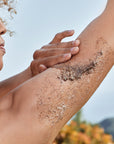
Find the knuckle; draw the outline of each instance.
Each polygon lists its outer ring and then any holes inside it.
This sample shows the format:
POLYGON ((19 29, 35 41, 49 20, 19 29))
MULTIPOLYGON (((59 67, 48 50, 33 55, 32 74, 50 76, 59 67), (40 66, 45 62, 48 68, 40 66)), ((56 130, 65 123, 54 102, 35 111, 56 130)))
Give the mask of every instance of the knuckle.
POLYGON ((33 71, 38 70, 38 69, 40 62, 38 60, 34 60, 32 61, 30 66, 33 71))
POLYGON ((55 38, 58 38, 60 34, 61 33, 57 33, 55 36, 55 38))
POLYGON ((36 59, 40 56, 40 50, 36 50, 33 55, 33 58, 36 59))
POLYGON ((61 35, 61 37, 65 37, 66 36, 66 32, 62 32, 61 35))
POLYGON ((43 49, 44 49, 48 46, 46 45, 45 45, 40 48, 43 49))
POLYGON ((38 63, 34 60, 33 60, 30 65, 30 68, 33 76, 39 73, 38 70, 38 63))
POLYGON ((60 39, 64 38, 67 34, 67 32, 65 31, 63 32, 57 33, 55 36, 55 38, 60 39))
POLYGON ((30 65, 31 70, 33 73, 33 71, 34 67, 33 69, 34 65, 34 61, 32 61, 30 65))
POLYGON ((36 61, 34 59, 31 63, 31 68, 34 68, 36 64, 36 61))

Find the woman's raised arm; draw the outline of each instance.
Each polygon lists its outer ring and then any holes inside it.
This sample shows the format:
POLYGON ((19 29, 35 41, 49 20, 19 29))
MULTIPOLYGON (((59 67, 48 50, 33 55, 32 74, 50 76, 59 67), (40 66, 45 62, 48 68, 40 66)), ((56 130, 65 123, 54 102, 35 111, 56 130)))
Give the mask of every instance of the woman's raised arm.
POLYGON ((64 64, 57 65, 38 75, 23 84, 10 93, 10 97, 8 96, 10 100, 9 107, 5 108, 5 101, 2 101, 2 110, 1 114, 6 113, 3 120, 0 120, 0 126, 2 129, 4 124, 4 135, 0 134, 4 144, 13 143, 30 144, 34 143, 35 144, 51 144, 57 134, 66 122, 84 105, 93 94, 114 64, 114 14, 114 7, 112 7, 112 11, 109 12, 108 6, 113 5, 114 1, 110 0, 106 10, 103 14, 96 19, 84 30, 79 37, 81 41, 80 52, 77 56, 74 56, 72 60, 64 64), (6 122, 9 117, 10 121, 6 122), (7 134, 7 141, 5 138, 7 134), (15 134, 15 137, 12 136, 15 134))

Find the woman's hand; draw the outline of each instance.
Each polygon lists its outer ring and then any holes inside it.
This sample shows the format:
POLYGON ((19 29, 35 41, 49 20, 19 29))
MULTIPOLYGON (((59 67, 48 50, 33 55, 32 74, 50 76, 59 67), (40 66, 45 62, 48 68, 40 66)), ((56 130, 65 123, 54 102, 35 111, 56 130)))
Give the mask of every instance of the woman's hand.
POLYGON ((43 46, 40 50, 36 50, 33 55, 34 60, 32 62, 30 66, 33 77, 34 76, 44 71, 48 68, 53 66, 57 64, 65 62, 71 59, 73 55, 76 55, 79 51, 79 47, 78 47, 80 43, 80 41, 78 40, 67 42, 61 42, 64 38, 72 36, 74 34, 74 30, 69 30, 71 31, 66 31, 56 34, 53 40, 47 45, 43 46))

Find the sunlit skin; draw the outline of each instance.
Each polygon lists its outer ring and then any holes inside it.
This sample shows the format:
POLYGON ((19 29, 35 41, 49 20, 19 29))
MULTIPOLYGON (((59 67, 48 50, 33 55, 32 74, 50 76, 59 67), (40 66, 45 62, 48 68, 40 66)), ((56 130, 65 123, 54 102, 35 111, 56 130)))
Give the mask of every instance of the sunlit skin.
MULTIPOLYGON (((106 8, 104 12, 97 18, 88 25, 86 29, 82 32, 78 38, 81 42, 80 48, 80 52, 69 61, 56 65, 51 65, 49 60, 49 65, 52 66, 43 72, 36 75, 36 70, 34 74, 32 67, 29 67, 29 73, 32 69, 32 75, 35 75, 34 77, 21 84, 14 89, 8 93, 2 92, 6 94, 1 98, 0 105, 0 142, 4 144, 39 144, 51 144, 61 129, 64 125, 75 113, 79 111, 82 106, 86 103, 101 83, 114 64, 114 4, 114 0, 109 0, 106 8)), ((34 67, 37 63, 33 61, 30 65, 34 67)), ((34 59, 40 54, 34 53, 34 59)), ((54 42, 59 39, 57 34, 55 38, 54 42)), ((6 85, 6 82, 3 83, 6 85)))

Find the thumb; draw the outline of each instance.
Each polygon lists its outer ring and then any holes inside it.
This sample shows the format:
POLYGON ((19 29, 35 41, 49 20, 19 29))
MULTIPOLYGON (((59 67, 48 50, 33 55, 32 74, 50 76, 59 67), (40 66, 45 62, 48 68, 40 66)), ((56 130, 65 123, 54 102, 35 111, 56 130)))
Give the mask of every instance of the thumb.
POLYGON ((45 65, 41 64, 39 66, 39 73, 40 73, 46 70, 47 68, 45 65))

